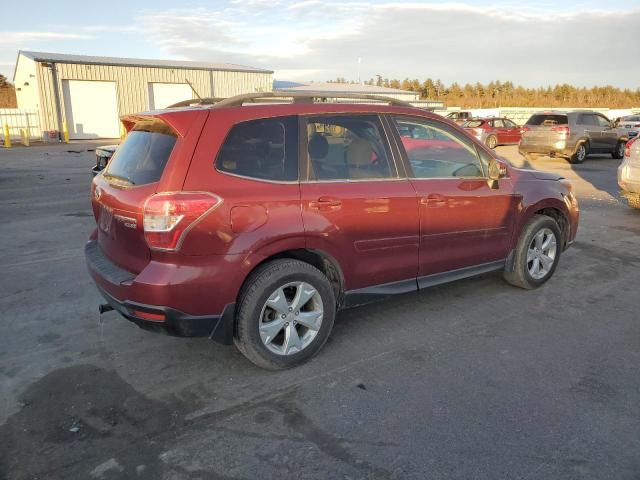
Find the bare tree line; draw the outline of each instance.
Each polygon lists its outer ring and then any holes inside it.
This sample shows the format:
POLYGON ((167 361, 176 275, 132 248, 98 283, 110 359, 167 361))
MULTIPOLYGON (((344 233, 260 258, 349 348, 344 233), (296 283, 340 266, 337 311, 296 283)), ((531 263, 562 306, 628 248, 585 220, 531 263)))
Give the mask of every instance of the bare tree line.
MULTIPOLYGON (((446 105, 470 108, 515 107, 598 107, 623 108, 640 107, 640 88, 633 90, 607 86, 586 88, 573 86, 565 83, 547 87, 529 88, 514 85, 511 81, 494 81, 484 84, 477 82, 473 84, 468 83, 463 85, 456 82, 446 85, 440 80, 428 78, 422 82, 417 79, 411 80, 407 78, 403 80, 383 78, 379 75, 364 82, 368 85, 374 85, 405 90, 419 93, 421 98, 444 101, 446 105)), ((335 83, 357 83, 340 77, 330 82, 335 83)))

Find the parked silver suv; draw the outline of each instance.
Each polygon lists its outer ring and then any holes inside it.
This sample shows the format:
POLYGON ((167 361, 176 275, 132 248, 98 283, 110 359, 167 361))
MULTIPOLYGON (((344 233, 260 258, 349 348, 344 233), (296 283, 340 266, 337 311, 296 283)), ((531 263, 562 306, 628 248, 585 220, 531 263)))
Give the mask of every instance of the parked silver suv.
POLYGON ((533 155, 539 155, 556 156, 566 158, 572 163, 582 163, 589 153, 610 153, 614 158, 619 159, 623 158, 625 144, 629 137, 623 131, 617 129, 609 119, 600 113, 592 111, 580 111, 562 112, 551 111, 533 114, 522 128, 522 133, 519 149, 520 154, 530 160, 533 155))

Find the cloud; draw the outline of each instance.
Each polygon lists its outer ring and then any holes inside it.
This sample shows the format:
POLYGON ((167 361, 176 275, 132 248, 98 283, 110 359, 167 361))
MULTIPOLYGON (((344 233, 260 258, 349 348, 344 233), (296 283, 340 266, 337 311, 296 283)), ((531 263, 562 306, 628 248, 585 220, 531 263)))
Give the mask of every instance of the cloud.
POLYGON ((24 42, 50 40, 63 40, 86 39, 94 38, 93 35, 73 33, 55 32, 2 32, 3 45, 18 45, 26 43, 24 42))
POLYGON ((9 77, 15 66, 15 57, 19 49, 26 50, 31 49, 30 44, 40 45, 43 42, 50 42, 70 40, 86 40, 94 38, 94 36, 86 33, 72 33, 56 31, 10 31, 1 33, 2 43, 2 50, 0 53, 0 72, 9 77))
POLYGON ((509 7, 483 7, 454 3, 443 4, 399 3, 373 4, 307 0, 287 4, 262 0, 234 2, 224 7, 213 9, 179 10, 145 14, 139 21, 155 43, 170 55, 187 59, 232 62, 275 69, 277 78, 293 80, 327 80, 338 76, 354 79, 358 76, 357 58, 362 57, 361 78, 368 78, 377 74, 391 78, 439 78, 446 82, 486 82, 494 79, 509 80, 529 86, 545 85, 565 82, 580 85, 611 84, 623 87, 640 87, 640 64, 629 61, 629 46, 640 44, 640 10, 627 10, 624 15, 595 10, 558 13, 548 9, 509 7))

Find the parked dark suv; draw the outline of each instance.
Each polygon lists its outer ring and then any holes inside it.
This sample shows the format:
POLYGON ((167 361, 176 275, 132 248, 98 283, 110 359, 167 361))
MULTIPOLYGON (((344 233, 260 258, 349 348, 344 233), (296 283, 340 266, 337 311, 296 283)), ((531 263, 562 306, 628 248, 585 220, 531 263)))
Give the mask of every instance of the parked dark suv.
POLYGON ((509 283, 525 288, 539 287, 552 276, 563 250, 574 241, 578 224, 578 207, 569 182, 555 175, 513 168, 450 121, 390 98, 387 104, 313 103, 316 98, 326 99, 326 94, 304 94, 285 101, 280 94, 253 94, 223 100, 213 105, 149 112, 122 118, 129 133, 105 169, 92 180, 92 203, 97 225, 85 249, 89 270, 107 303, 100 310, 114 309, 139 326, 181 336, 206 336, 238 347, 254 364, 271 369, 290 367, 313 356, 326 341, 339 309, 499 269, 509 283), (272 104, 242 105, 267 98, 272 104))
POLYGON ((531 160, 534 155, 558 156, 568 159, 570 163, 577 164, 583 162, 589 153, 609 153, 616 159, 621 159, 624 155, 625 144, 628 139, 627 133, 615 127, 609 119, 600 113, 591 111, 574 111, 570 112, 545 112, 533 114, 521 129, 522 133, 518 151, 526 158, 531 160))

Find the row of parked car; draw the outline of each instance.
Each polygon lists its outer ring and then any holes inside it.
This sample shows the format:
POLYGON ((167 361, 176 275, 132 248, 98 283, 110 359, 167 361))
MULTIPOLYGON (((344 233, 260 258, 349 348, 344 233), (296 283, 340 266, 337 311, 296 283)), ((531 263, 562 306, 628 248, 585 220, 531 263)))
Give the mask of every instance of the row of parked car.
POLYGON ((521 128, 507 118, 471 118, 471 112, 453 112, 446 117, 459 124, 477 139, 492 149, 499 145, 517 144, 521 155, 530 161, 539 156, 545 156, 566 158, 571 164, 581 164, 590 153, 611 154, 614 159, 624 159, 618 169, 618 183, 621 189, 621 194, 633 208, 640 209, 640 144, 637 140, 640 132, 640 115, 632 115, 616 118, 613 122, 599 112, 579 110, 570 112, 550 111, 533 114, 521 128))

